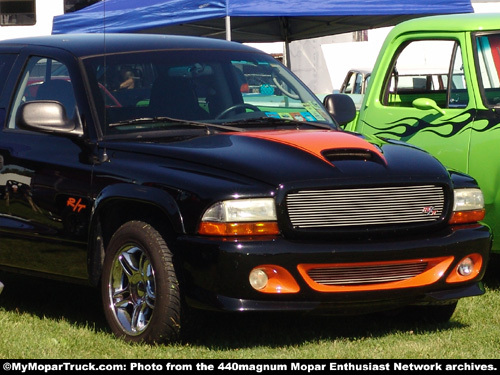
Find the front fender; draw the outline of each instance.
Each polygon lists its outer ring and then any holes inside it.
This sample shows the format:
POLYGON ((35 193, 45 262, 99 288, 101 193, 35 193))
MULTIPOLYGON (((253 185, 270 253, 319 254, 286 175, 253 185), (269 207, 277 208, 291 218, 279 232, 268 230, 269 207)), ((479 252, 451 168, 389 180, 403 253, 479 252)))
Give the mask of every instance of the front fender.
POLYGON ((454 190, 455 189, 460 188, 475 188, 479 187, 477 181, 472 177, 466 174, 453 170, 449 170, 450 177, 452 181, 454 190))
POLYGON ((112 206, 119 205, 130 206, 131 213, 130 214, 131 218, 135 214, 134 209, 141 205, 146 205, 162 213, 169 222, 174 232, 179 233, 185 233, 183 219, 179 208, 174 198, 166 191, 160 188, 126 183, 120 183, 109 185, 100 192, 94 202, 91 214, 88 247, 87 266, 90 285, 98 285, 101 273, 102 265, 104 260, 105 244, 100 218, 102 213, 108 208, 112 206))
POLYGON ((179 208, 174 198, 168 192, 157 187, 148 186, 124 183, 119 183, 108 186, 101 191, 94 202, 91 215, 91 228, 95 227, 96 218, 98 218, 101 211, 107 204, 115 200, 129 201, 146 203, 155 206, 166 214, 170 220, 174 230, 179 233, 185 233, 182 216, 179 208))

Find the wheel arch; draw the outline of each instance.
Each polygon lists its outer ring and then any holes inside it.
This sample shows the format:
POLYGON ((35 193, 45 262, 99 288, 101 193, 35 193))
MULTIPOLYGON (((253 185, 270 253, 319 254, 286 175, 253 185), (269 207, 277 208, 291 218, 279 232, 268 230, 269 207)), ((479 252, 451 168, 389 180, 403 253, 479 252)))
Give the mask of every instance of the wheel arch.
POLYGON ((109 186, 100 193, 95 201, 91 214, 88 247, 87 266, 90 284, 95 286, 99 284, 104 258, 105 249, 113 233, 124 223, 131 220, 141 220, 150 224, 169 237, 185 232, 181 212, 174 198, 167 191, 154 187, 122 183, 109 186))

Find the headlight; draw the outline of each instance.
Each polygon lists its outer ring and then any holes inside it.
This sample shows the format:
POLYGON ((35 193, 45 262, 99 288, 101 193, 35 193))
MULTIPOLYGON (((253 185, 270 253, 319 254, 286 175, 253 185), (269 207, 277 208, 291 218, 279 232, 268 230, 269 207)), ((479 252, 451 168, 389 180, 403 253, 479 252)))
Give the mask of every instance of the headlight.
POLYGON ((274 198, 258 198, 254 199, 238 199, 219 202, 211 206, 204 214, 201 220, 199 231, 200 234, 222 236, 233 236, 244 235, 248 236, 255 235, 275 235, 279 233, 277 223, 275 203, 274 198))
POLYGON ((483 195, 481 190, 476 188, 467 188, 463 189, 454 189, 454 206, 453 211, 468 211, 473 210, 484 209, 484 200, 483 195))
POLYGON ((450 220, 450 224, 457 224, 477 222, 483 219, 485 215, 484 202, 484 198, 481 190, 477 188, 466 188, 462 189, 454 189, 454 200, 453 215, 450 220))

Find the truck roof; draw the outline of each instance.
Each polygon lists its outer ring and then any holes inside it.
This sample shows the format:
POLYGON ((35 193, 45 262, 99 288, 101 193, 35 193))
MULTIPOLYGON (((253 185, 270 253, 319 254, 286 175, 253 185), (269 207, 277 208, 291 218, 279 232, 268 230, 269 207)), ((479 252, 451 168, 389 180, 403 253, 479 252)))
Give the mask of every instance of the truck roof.
POLYGON ((43 36, 29 37, 5 40, 0 42, 0 48, 6 46, 14 46, 33 45, 54 47, 66 50, 77 56, 81 56, 98 55, 104 53, 117 53, 129 51, 143 51, 177 49, 207 49, 230 50, 261 52, 259 50, 234 42, 209 38, 167 35, 145 34, 130 34, 122 33, 118 34, 98 33, 90 34, 66 34, 43 36))
POLYGON ((500 17, 500 13, 467 13, 465 14, 458 14, 431 16, 413 19, 401 23, 395 26, 389 35, 396 34, 402 34, 407 32, 422 31, 476 31, 499 30, 500 26, 499 21, 500 17))

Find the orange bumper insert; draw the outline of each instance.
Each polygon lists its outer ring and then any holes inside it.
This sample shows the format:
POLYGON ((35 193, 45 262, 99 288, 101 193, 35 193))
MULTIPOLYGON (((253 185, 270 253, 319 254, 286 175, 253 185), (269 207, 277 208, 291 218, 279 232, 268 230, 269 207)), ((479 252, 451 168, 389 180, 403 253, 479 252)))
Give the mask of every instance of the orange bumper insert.
POLYGON ((453 262, 454 256, 407 260, 375 262, 349 263, 314 264, 298 264, 298 270, 305 281, 312 289, 321 292, 345 292, 368 291, 397 289, 423 286, 431 284, 440 279, 453 262))
POLYGON ((453 272, 448 276, 446 281, 449 283, 453 283, 462 282, 474 279, 480 272, 482 268, 483 262, 483 257, 479 254, 475 253, 463 258, 458 264, 455 268, 453 272), (460 274, 458 270, 459 266, 465 259, 469 258, 473 263, 472 270, 470 274, 465 276, 460 274))

